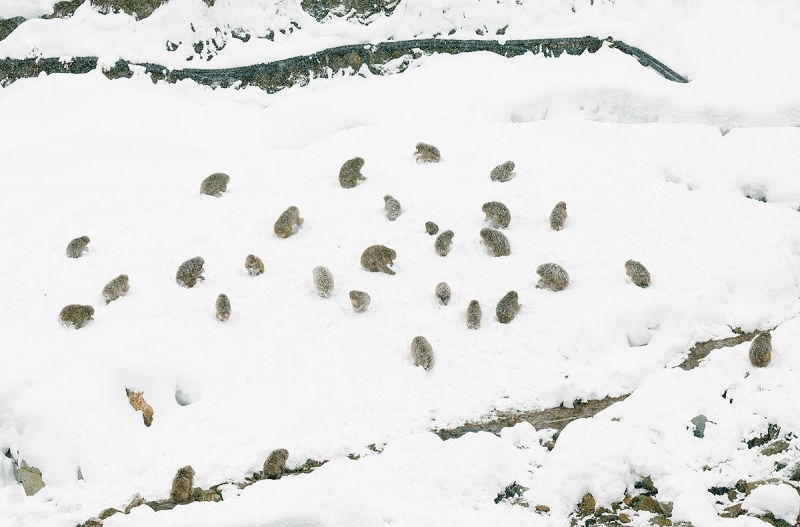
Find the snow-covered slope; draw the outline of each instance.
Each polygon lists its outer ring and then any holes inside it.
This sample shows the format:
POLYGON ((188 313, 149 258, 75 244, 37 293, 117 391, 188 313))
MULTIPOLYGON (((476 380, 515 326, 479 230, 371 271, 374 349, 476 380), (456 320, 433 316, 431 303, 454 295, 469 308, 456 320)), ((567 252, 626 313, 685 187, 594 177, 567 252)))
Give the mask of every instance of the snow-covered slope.
MULTIPOLYGON (((196 503, 156 514, 145 506, 105 519, 105 525, 562 525, 587 491, 604 507, 621 500, 644 476, 651 476, 662 502, 674 502, 673 519, 706 526, 719 521, 724 502, 706 489, 776 476, 774 460, 790 467, 800 459, 795 438, 777 458, 747 448, 746 441, 779 424, 782 436, 799 433, 797 314, 800 310, 800 137, 796 72, 790 50, 779 46, 756 63, 756 51, 722 46, 737 24, 772 42, 798 37, 796 8, 780 2, 723 7, 716 3, 619 2, 586 4, 507 5, 531 18, 507 38, 599 34, 589 24, 641 47, 694 79, 687 85, 672 84, 614 50, 552 59, 528 55, 508 59, 487 53, 425 57, 400 76, 340 76, 268 95, 255 89, 213 90, 187 82, 154 85, 146 75, 109 81, 100 72, 20 80, 0 90, 3 195, 0 228, 7 253, 0 266, 0 287, 8 303, 0 377, 0 450, 41 469, 47 487, 29 498, 15 481, 11 460, 1 456, 0 518, 11 525, 73 526, 140 493, 148 500, 167 498, 174 470, 191 463, 203 488, 257 472, 271 449, 288 448, 292 468, 310 459, 331 460, 315 472, 223 491, 223 503, 196 503), (541 445, 553 435, 522 423, 495 436, 482 432, 443 442, 431 432, 499 411, 543 408, 629 393, 631 397, 593 418, 568 424, 551 452, 541 445), (755 370, 747 359, 748 344, 714 351, 695 371, 676 369, 696 341, 774 328, 772 365, 755 370), (509 206, 511 256, 493 259, 481 243, 482 204, 494 199, 509 206), (362 250, 376 243, 396 249, 395 276, 368 273, 358 265, 362 250), (570 288, 557 293, 536 288, 538 264, 561 264, 571 276, 570 288), (177 266, 194 255, 205 258, 206 280, 188 291, 174 283, 177 266), (60 308, 73 303, 94 305, 94 320, 78 331, 57 324, 60 308), (275 219, 292 204, 306 220, 296 235, 282 240, 271 232, 275 219), (363 156, 366 180, 353 189, 341 189, 336 176, 344 160, 363 156), (425 335, 437 355, 431 372, 413 366, 409 347, 414 336, 425 335), (523 311, 507 326, 494 319, 495 304, 510 289, 518 292, 523 311), (201 179, 218 170, 231 175, 230 190, 218 199, 198 194, 201 179), (455 233, 451 253, 441 259, 423 228, 427 220, 455 233), (100 289, 121 272, 130 276, 131 293, 106 306, 100 289), (142 391, 156 413, 149 429, 129 405, 124 388, 142 391), (632 257, 648 266, 653 285, 640 290, 625 276, 624 262, 632 257), (733 22, 695 50, 694 32, 714 15, 733 22), (337 284, 331 299, 314 292, 312 269, 328 266, 337 284), (528 508, 493 500, 514 480, 527 488, 528 508), (443 152, 441 164, 416 164, 412 154, 418 141, 434 144, 443 152), (564 231, 551 231, 548 217, 557 201, 565 201, 570 215, 564 231), (504 184, 490 181, 489 170, 510 158, 518 177, 504 184), (92 238, 86 257, 66 259, 66 243, 82 234, 92 238), (226 324, 214 320, 214 301, 220 292, 232 299, 232 317, 226 324), (356 288, 373 297, 368 313, 354 314, 347 293, 356 288), (467 330, 464 310, 473 298, 484 308, 478 331, 467 330), (386 220, 382 197, 396 196, 405 211, 395 222, 386 220), (250 252, 264 259, 266 274, 248 277, 243 261, 250 252), (444 280, 454 292, 449 306, 438 305, 433 289, 444 280), (693 436, 691 419, 702 413, 710 420, 703 439, 693 436)), ((133 60, 172 61, 159 40, 170 25, 238 25, 254 31, 265 18, 299 6, 220 1, 207 12, 200 1, 174 0, 141 22, 124 15, 98 15, 85 4, 71 20, 27 21, 0 45, 0 56, 35 42, 44 55, 116 55, 133 60)), ((208 67, 262 61, 354 41, 431 35, 436 16, 389 27, 397 14, 364 27, 343 20, 307 21, 284 42, 252 41, 225 48, 208 67)), ((483 3, 462 4, 472 24, 499 24, 483 3)), ((747 498, 753 511, 786 491, 775 485, 747 498)), ((791 501, 774 514, 791 514, 791 501)))

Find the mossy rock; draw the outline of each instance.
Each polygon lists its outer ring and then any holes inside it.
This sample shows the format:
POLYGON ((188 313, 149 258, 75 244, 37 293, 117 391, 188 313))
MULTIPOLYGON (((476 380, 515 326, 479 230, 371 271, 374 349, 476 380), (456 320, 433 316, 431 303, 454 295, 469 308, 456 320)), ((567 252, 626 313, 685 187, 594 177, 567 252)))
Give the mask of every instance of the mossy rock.
POLYGON ((766 456, 771 456, 785 451, 789 449, 789 443, 783 440, 778 440, 766 447, 761 450, 761 453, 766 456))

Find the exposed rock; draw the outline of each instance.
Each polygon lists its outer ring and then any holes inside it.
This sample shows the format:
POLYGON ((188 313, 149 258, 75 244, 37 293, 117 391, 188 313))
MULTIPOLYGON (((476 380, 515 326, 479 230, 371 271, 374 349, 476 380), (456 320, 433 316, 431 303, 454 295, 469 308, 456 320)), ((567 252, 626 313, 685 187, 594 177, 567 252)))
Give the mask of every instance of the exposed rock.
POLYGON ((513 482, 505 488, 504 491, 498 494, 494 501, 497 504, 504 500, 508 500, 515 504, 526 506, 529 505, 521 499, 522 494, 529 489, 520 485, 515 482, 513 482))
POLYGON ((725 347, 732 347, 751 340, 756 336, 756 332, 750 333, 745 333, 734 330, 735 333, 739 333, 736 337, 726 338, 728 339, 713 340, 697 343, 690 349, 689 355, 679 367, 685 370, 689 370, 698 366, 701 360, 707 356, 711 351, 725 347))
POLYGON ((661 527, 668 527, 672 526, 672 521, 665 517, 661 515, 656 515, 650 519, 650 524, 657 525, 661 527))
POLYGON ((737 503, 725 508, 723 513, 720 514, 720 517, 727 518, 734 518, 744 514, 741 503, 737 503))
POLYGON ((122 512, 117 509, 113 508, 107 508, 102 511, 98 516, 99 520, 104 520, 112 516, 117 513, 122 512))
POLYGON ((178 504, 170 499, 163 499, 165 500, 152 501, 146 502, 147 507, 148 506, 156 512, 164 510, 171 510, 178 504))
POLYGON ((536 511, 543 512, 545 513, 550 512, 550 507, 546 505, 536 505, 535 508, 536 511))
POLYGON ((792 467, 790 471, 789 478, 792 481, 800 481, 800 462, 798 462, 792 467))
POLYGON ((391 14, 399 3, 399 0, 301 0, 301 6, 304 11, 313 17, 319 22, 324 20, 330 16, 354 18, 364 23, 368 23, 371 16, 381 12, 388 16, 391 14))
POLYGON ((747 441, 748 448, 752 448, 763 445, 778 438, 780 431, 780 427, 776 424, 769 423, 767 433, 763 435, 755 437, 747 441))
POLYGON ((145 499, 141 495, 137 493, 131 497, 129 504, 124 508, 124 514, 129 514, 132 509, 142 505, 146 503, 145 499))
POLYGON ((93 517, 86 521, 83 525, 83 527, 102 527, 103 525, 103 520, 99 518, 95 517, 93 517))
POLYGON ((771 456, 788 450, 789 446, 788 442, 782 440, 778 440, 766 447, 761 450, 761 453, 766 456, 771 456))
POLYGON ((631 503, 631 506, 634 510, 651 512, 659 515, 663 515, 664 511, 660 503, 650 496, 646 495, 641 495, 634 498, 631 503))
POLYGON ((581 501, 578 505, 578 511, 580 516, 587 516, 593 514, 596 506, 596 502, 594 498, 590 492, 584 495, 581 501))
POLYGON ((693 432, 694 436, 699 438, 703 438, 707 421, 707 417, 701 414, 693 418, 691 421, 694 426, 693 432))
POLYGON ((213 489, 205 490, 199 487, 194 488, 190 497, 191 501, 208 502, 215 502, 222 501, 222 497, 220 493, 213 489))
POLYGON ((8 19, 0 19, 0 40, 4 39, 10 34, 21 24, 26 20, 22 17, 15 17, 8 19))
POLYGON ((42 472, 37 468, 28 466, 27 461, 22 460, 18 469, 18 476, 20 481, 27 496, 31 496, 35 494, 45 486, 42 477, 42 472))
POLYGON ((648 476, 640 481, 634 484, 634 488, 643 490, 643 494, 650 496, 654 496, 658 493, 658 489, 654 485, 650 476, 648 476))

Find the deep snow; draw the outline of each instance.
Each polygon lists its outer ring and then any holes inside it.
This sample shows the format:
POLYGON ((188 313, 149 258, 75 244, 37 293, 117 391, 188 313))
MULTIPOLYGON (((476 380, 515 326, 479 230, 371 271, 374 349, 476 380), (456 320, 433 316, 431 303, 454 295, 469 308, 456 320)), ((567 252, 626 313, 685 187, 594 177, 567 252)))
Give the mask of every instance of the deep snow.
MULTIPOLYGON (((0 90, 3 192, 0 231, 8 252, 0 265, 0 287, 10 307, 2 324, 5 347, 0 375, 0 448, 42 470, 47 487, 28 499, 12 477, 10 460, 1 457, 0 518, 12 525, 74 526, 110 506, 121 508, 135 491, 150 499, 165 498, 175 469, 191 463, 198 487, 239 480, 258 469, 272 448, 288 448, 292 467, 310 458, 332 460, 314 473, 227 490, 221 503, 194 504, 155 514, 147 506, 106 520, 105 525, 518 525, 561 525, 586 491, 607 506, 649 474, 664 501, 674 501, 673 520, 696 524, 760 522, 750 517, 719 521, 720 506, 706 488, 773 476, 775 460, 798 461, 796 438, 787 452, 770 459, 743 443, 775 423, 795 435, 800 425, 797 342, 800 307, 800 131, 797 127, 796 59, 788 46, 757 58, 752 48, 722 49, 736 23, 764 38, 798 37, 798 9, 787 2, 746 3, 723 10, 714 2, 669 7, 663 2, 598 3, 569 11, 544 15, 531 6, 511 4, 532 18, 524 36, 566 36, 553 28, 590 32, 576 21, 595 18, 693 80, 688 86, 670 83, 616 51, 553 59, 527 55, 509 59, 487 53, 425 57, 401 75, 339 77, 269 95, 254 89, 213 90, 186 82, 154 85, 144 75, 109 82, 101 73, 20 80, 0 90), (504 410, 546 407, 632 392, 631 396, 593 418, 568 424, 550 453, 538 443, 551 435, 522 423, 496 437, 482 432, 443 442, 429 431, 504 410), (775 326, 773 364, 759 371, 748 364, 747 344, 715 351, 694 371, 675 369, 696 342, 775 326), (511 257, 491 258, 480 242, 483 202, 500 200, 511 209, 511 257), (376 243, 396 249, 395 276, 367 273, 358 265, 362 250, 376 243), (536 266, 547 261, 564 266, 573 281, 562 293, 536 289, 536 266), (188 291, 174 283, 178 265, 195 255, 205 258, 206 281, 188 291), (72 302, 95 306, 95 319, 79 331, 57 324, 59 309, 72 302), (492 500, 513 480, 529 488, 526 501, 551 507, 549 515, 492 500), (430 373, 413 366, 408 348, 415 335, 426 336, 438 360, 430 373), (275 219, 292 204, 306 220, 296 235, 280 240, 271 232, 275 219), (365 181, 349 191, 338 186, 338 167, 353 156, 363 156, 365 181), (494 305, 511 289, 518 291, 523 310, 509 326, 494 320, 494 305), (451 252, 441 259, 423 227, 430 220, 455 233, 451 252), (230 190, 219 199, 199 194, 200 181, 217 170, 231 175, 230 190), (106 307, 99 292, 121 272, 130 276, 131 293, 106 307), (311 273, 318 264, 330 268, 337 284, 331 299, 316 296, 311 273), (142 391, 156 413, 148 429, 125 397, 125 387, 142 391), (640 290, 625 276, 624 261, 639 259, 652 273, 652 287, 640 290), (421 140, 438 146, 444 162, 433 166, 413 162, 414 145, 421 140), (489 170, 511 158, 519 175, 507 184, 489 181, 489 170), (83 234, 92 238, 87 256, 74 260, 63 255, 67 242, 83 234), (563 199, 570 215, 563 232, 549 230, 549 211, 563 199), (364 289, 373 299, 367 314, 353 314, 347 292, 364 289), (231 298, 232 318, 224 324, 214 320, 214 301, 220 292, 231 298), (476 298, 485 314, 479 331, 466 329, 465 309, 476 298), (382 210, 385 193, 398 198, 405 212, 391 223, 382 210), (248 277, 243 261, 250 252, 264 259, 266 274, 248 277), (433 288, 444 280, 454 291, 450 306, 439 306, 433 288), (709 417, 705 439, 693 437, 690 420, 700 413, 709 417), (681 9, 688 15, 676 29, 655 14, 681 9), (714 31, 704 25, 713 14, 737 22, 714 31), (691 27, 705 27, 704 46, 696 47, 691 27), (611 11, 632 17, 624 24, 607 14, 611 11), (380 455, 365 448, 386 444, 380 455), (748 79, 729 84, 743 70, 748 79)), ((85 10, 67 21, 40 21, 0 43, 1 56, 34 39, 44 53, 164 58, 144 44, 118 36, 129 29, 164 31, 166 13, 182 24, 211 18, 191 18, 199 2, 175 0, 144 21, 85 10), (94 38, 59 36, 63 24, 78 24, 94 38)), ((290 56, 303 46, 316 50, 349 37, 342 27, 376 39, 383 27, 332 21, 330 38, 302 33, 262 57, 259 44, 215 58, 210 66, 290 56)), ((747 507, 758 511, 791 489, 776 486, 748 496, 747 507)), ((240 16, 232 0, 210 12, 240 16)), ((782 499, 779 514, 789 518, 797 506, 782 499)), ((482 23, 483 4, 465 4, 482 23)))

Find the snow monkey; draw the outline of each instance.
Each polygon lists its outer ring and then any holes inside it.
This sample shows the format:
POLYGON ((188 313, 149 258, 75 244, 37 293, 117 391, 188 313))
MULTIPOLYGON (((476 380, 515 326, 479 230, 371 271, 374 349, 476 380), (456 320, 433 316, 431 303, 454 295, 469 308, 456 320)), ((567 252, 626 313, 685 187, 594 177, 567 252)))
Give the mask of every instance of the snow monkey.
POLYGON ((556 204, 551 213, 550 218, 550 223, 551 229, 557 231, 562 230, 566 221, 567 217, 566 203, 562 201, 556 204))
POLYGON ((439 229, 438 225, 433 222, 429 221, 430 222, 426 222, 425 226, 426 232, 430 235, 435 235, 438 233, 439 229))
POLYGON ((396 220, 402 213, 402 208, 399 201, 390 195, 384 195, 385 207, 386 213, 389 220, 392 221, 396 220))
POLYGON ((88 251, 87 246, 91 239, 87 236, 81 236, 70 241, 66 249, 66 255, 71 258, 78 258, 82 256, 84 252, 88 251))
POLYGON ((634 284, 640 287, 645 288, 650 285, 650 275, 648 271, 639 261, 629 260, 625 263, 626 273, 627 275, 632 278, 634 284))
POLYGON ((499 322, 506 324, 512 321, 521 308, 520 304, 518 302, 518 294, 514 291, 509 291, 498 303, 496 309, 496 315, 499 322))
POLYGON ((245 263, 245 267, 248 272, 249 276, 258 276, 264 273, 264 265, 262 260, 258 257, 252 254, 251 254, 246 257, 245 263))
POLYGON ((331 271, 325 267, 319 266, 314 268, 312 273, 315 286, 316 286, 317 292, 320 297, 327 298, 331 295, 334 287, 334 280, 331 271))
POLYGON ((369 247, 362 253, 361 260, 361 265, 368 270, 372 272, 383 272, 392 275, 397 274, 388 267, 393 265, 393 261, 396 257, 396 252, 388 247, 381 245, 374 245, 369 247))
POLYGON ((92 306, 88 305, 83 305, 73 304, 65 307, 60 311, 59 318, 60 322, 64 325, 74 325, 76 329, 80 329, 94 314, 94 310, 92 306))
POLYGON ((452 230, 447 230, 438 235, 435 241, 435 249, 438 255, 442 257, 446 256, 449 252, 451 244, 454 234, 452 230))
POLYGON ((220 294, 217 298, 215 306, 216 306, 216 319, 220 321, 226 321, 229 319, 231 312, 231 306, 230 302, 228 298, 225 294, 220 294))
POLYGON ((270 479, 279 479, 282 474, 289 456, 287 449, 276 449, 271 452, 265 462, 263 467, 264 477, 270 479))
POLYGON ((547 263, 540 265, 537 269, 537 274, 541 277, 536 287, 550 289, 553 291, 560 291, 566 288, 569 284, 569 276, 566 270, 554 263, 547 263))
POLYGON ((107 305, 129 291, 129 279, 127 275, 122 274, 110 281, 102 290, 102 295, 107 305))
POLYGON ((202 274, 204 271, 204 259, 201 257, 194 257, 184 262, 180 265, 176 275, 176 282, 183 287, 188 288, 192 288, 198 280, 204 280, 202 274))
POLYGON ((145 400, 143 396, 143 392, 135 392, 127 388, 126 389, 126 394, 132 407, 137 411, 142 411, 143 415, 143 419, 145 426, 149 427, 152 423, 154 413, 153 409, 145 400))
POLYGON ((216 197, 220 197, 227 190, 227 186, 230 180, 229 176, 223 173, 215 173, 202 180, 200 193, 216 197))
POLYGON ((300 227, 304 224, 304 219, 300 217, 298 208, 295 206, 291 206, 283 212, 275 223, 274 227, 274 231, 277 236, 281 238, 289 238, 293 233, 293 226, 296 225, 300 227))
POLYGON ((485 220, 491 225, 489 226, 495 229, 500 228, 507 228, 511 220, 510 210, 502 203, 495 201, 485 203, 482 207, 482 211, 486 214, 485 220))
POLYGON ((349 294, 353 308, 356 313, 362 313, 366 311, 371 302, 371 299, 368 293, 360 291, 354 290, 349 292, 349 294))
POLYGON ((432 368, 434 361, 434 355, 432 347, 425 337, 421 336, 417 336, 412 340, 411 353, 415 366, 422 366, 425 370, 429 370, 432 368))
POLYGON ((435 291, 435 295, 443 305, 447 305, 451 297, 451 290, 449 286, 444 282, 440 282, 436 287, 435 291))
POLYGON ((502 233, 496 230, 485 228, 480 231, 480 235, 484 243, 492 252, 494 257, 507 256, 510 254, 510 244, 506 236, 502 233))
POLYGON ((355 188, 359 180, 363 180, 367 179, 360 173, 360 169, 364 166, 364 159, 360 157, 356 157, 345 162, 342 166, 339 173, 339 181, 342 188, 355 188))
POLYGON ((193 488, 193 480, 195 473, 194 469, 189 465, 184 467, 179 469, 178 470, 173 480, 170 495, 170 499, 176 502, 183 503, 188 502, 193 488))
POLYGON ((421 142, 416 145, 415 157, 418 163, 422 162, 431 163, 437 163, 441 161, 440 151, 435 146, 421 142))
POLYGON ((482 315, 481 307, 477 300, 472 300, 469 305, 467 309, 467 327, 470 329, 478 329, 480 326, 482 315))
POLYGON ((772 349, 771 334, 768 330, 767 332, 759 333, 754 339, 749 350, 749 357, 752 365, 758 367, 766 367, 771 361, 771 353, 772 349))
POLYGON ((491 181, 506 182, 513 178, 517 174, 514 172, 515 164, 513 161, 509 161, 497 166, 491 171, 490 175, 491 181))

